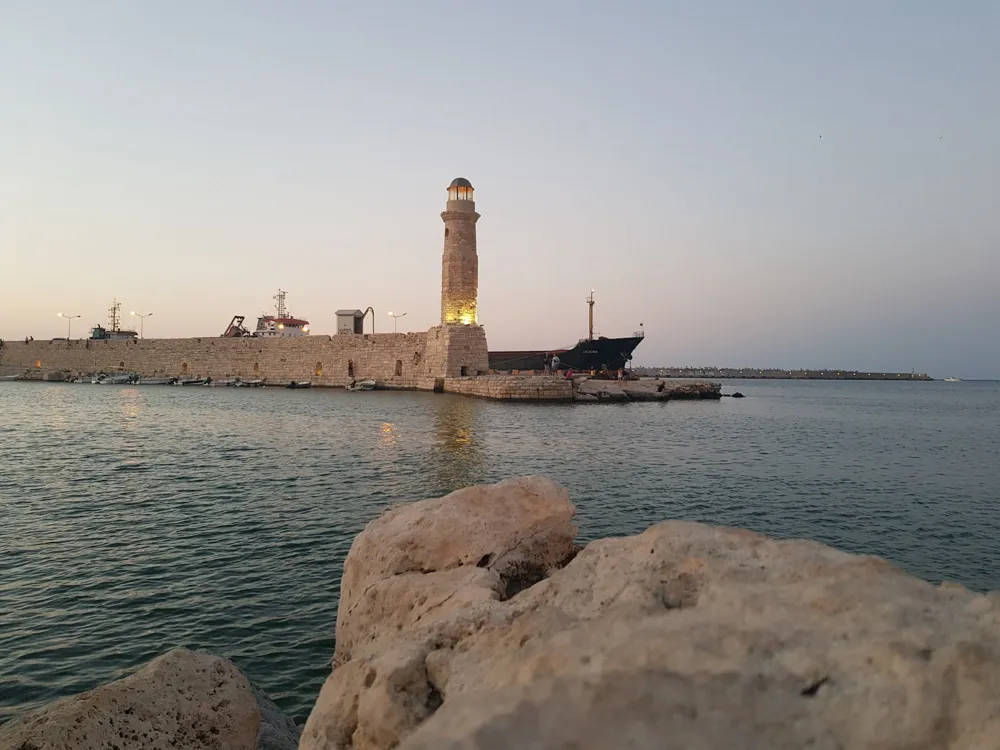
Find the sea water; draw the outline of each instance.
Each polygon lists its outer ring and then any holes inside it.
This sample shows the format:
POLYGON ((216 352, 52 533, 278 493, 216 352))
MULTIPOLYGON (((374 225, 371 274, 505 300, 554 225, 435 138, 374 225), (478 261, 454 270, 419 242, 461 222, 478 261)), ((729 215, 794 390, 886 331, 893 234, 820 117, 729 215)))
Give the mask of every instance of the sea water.
POLYGON ((431 393, 69 385, 25 382, 0 383, 0 721, 41 703, 107 682, 175 646, 204 649, 230 658, 297 720, 303 722, 330 667, 342 563, 356 533, 390 504, 438 496, 460 487, 525 474, 549 475, 567 487, 577 508, 582 539, 637 533, 658 520, 683 519, 744 527, 780 537, 810 537, 854 552, 879 554, 930 581, 954 580, 981 591, 1000 587, 1000 384, 986 383, 728 381, 723 390, 745 392, 746 399, 664 403, 551 405, 499 403, 431 393))

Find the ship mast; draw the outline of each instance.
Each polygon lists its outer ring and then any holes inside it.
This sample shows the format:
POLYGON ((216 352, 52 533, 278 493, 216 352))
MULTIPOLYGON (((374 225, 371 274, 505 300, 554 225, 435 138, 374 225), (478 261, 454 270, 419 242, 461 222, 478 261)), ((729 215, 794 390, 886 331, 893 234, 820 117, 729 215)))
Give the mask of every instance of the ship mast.
POLYGON ((594 291, 592 288, 590 295, 587 300, 586 299, 589 309, 589 313, 588 340, 593 340, 594 336, 593 323, 593 311, 595 302, 593 297, 594 291))
POLYGON ((273 297, 277 302, 276 309, 277 307, 277 318, 285 318, 286 316, 285 299, 286 291, 279 289, 277 294, 273 297))
POLYGON ((121 305, 115 298, 112 305, 109 309, 109 315, 110 331, 119 331, 119 312, 121 305))

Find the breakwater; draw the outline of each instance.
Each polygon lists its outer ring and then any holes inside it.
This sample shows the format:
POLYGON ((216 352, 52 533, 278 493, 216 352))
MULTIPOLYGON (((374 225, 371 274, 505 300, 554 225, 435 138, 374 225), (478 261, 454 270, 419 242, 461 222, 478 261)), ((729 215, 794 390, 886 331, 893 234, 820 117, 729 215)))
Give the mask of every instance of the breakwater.
POLYGON ((127 372, 150 378, 162 377, 261 380, 272 386, 307 381, 318 387, 344 387, 357 380, 373 380, 378 388, 390 390, 431 390, 499 400, 536 401, 597 401, 668 400, 672 398, 719 398, 719 384, 699 383, 658 387, 650 383, 631 383, 623 389, 608 381, 565 380, 560 376, 532 374, 493 374, 486 370, 486 339, 479 326, 445 325, 420 333, 380 334, 348 334, 286 338, 208 338, 5 342, 0 349, 0 375, 14 375, 27 380, 62 380, 104 372, 127 372))
POLYGON ((827 369, 791 370, 768 368, 670 367, 643 367, 635 369, 636 374, 645 377, 741 379, 786 379, 809 380, 870 380, 893 381, 929 381, 934 380, 929 375, 921 373, 867 372, 852 370, 827 369))
POLYGON ((259 379, 275 384, 307 380, 318 386, 343 387, 355 380, 373 379, 383 388, 440 390, 445 378, 485 374, 487 365, 485 335, 480 327, 443 325, 425 332, 298 337, 294 338, 198 338, 114 340, 5 341, 0 349, 0 374, 42 379, 51 374, 70 376, 100 372, 133 372, 145 377, 197 377, 259 379))

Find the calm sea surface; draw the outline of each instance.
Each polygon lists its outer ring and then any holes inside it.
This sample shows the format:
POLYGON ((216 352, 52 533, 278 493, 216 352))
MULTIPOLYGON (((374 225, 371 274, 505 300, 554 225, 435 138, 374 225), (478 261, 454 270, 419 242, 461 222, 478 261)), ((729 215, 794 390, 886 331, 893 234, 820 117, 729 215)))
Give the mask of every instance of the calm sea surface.
POLYGON ((363 525, 392 503, 434 497, 463 486, 525 474, 547 474, 567 486, 577 505, 582 538, 634 533, 661 519, 679 518, 746 527, 780 537, 809 536, 847 550, 883 555, 923 578, 955 580, 980 590, 1000 588, 1000 390, 996 383, 772 382, 725 382, 724 391, 742 390, 746 399, 621 405, 516 405, 421 393, 264 389, 132 387, 0 382, 0 722, 26 708, 106 682, 176 645, 204 649, 230 657, 296 719, 303 722, 329 669, 343 558, 363 525))

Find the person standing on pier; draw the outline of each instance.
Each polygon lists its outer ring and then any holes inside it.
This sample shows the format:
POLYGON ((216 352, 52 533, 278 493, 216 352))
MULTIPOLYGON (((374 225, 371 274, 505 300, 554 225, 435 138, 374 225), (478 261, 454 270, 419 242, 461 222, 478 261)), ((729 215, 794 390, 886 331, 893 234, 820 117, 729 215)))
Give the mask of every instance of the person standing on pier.
POLYGON ((560 360, 558 356, 554 354, 551 359, 551 371, 554 373, 558 373, 560 368, 560 360))

